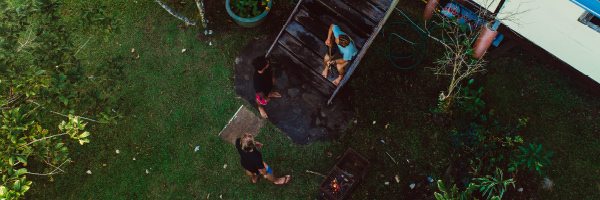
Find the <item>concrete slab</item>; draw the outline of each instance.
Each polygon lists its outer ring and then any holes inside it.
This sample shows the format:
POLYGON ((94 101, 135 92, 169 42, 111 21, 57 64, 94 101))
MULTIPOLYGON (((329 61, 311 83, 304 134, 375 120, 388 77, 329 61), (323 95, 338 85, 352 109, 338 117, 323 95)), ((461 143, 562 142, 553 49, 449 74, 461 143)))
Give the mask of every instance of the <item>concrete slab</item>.
POLYGON ((264 124, 264 120, 248 109, 244 106, 240 106, 240 107, 229 121, 227 124, 219 134, 222 139, 233 144, 237 138, 241 137, 245 133, 249 133, 255 136, 257 136, 260 130, 264 124))

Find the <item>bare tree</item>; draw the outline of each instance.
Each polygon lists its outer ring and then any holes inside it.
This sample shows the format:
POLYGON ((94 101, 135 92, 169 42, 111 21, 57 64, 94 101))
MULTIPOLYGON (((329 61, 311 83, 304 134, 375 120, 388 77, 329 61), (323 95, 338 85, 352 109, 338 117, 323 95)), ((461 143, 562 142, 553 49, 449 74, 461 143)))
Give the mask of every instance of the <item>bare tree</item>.
POLYGON ((202 0, 195 0, 195 1, 198 11, 201 22, 203 28, 206 29, 207 27, 208 22, 205 17, 205 9, 204 4, 202 0))
MULTIPOLYGON (((503 6, 496 4, 497 0, 488 0, 480 3, 484 8, 475 13, 478 18, 483 21, 460 22, 456 17, 448 17, 444 16, 439 12, 434 12, 438 21, 425 22, 425 27, 419 31, 426 33, 427 37, 431 39, 443 47, 444 51, 443 55, 435 61, 435 66, 430 67, 434 74, 449 77, 449 84, 445 91, 440 92, 439 99, 439 109, 444 112, 448 112, 456 99, 460 97, 461 84, 472 77, 476 74, 485 71, 485 66, 487 62, 481 56, 478 58, 473 58, 474 52, 473 46, 482 32, 478 30, 480 27, 487 26, 491 23, 497 21, 516 21, 515 16, 527 11, 520 11, 521 9, 514 11, 501 12, 499 17, 489 11, 492 5, 503 6), (434 25, 433 32, 429 31, 434 25)), ((438 1, 429 0, 437 4, 438 1)))
POLYGON ((446 76, 450 78, 446 91, 442 91, 439 96, 440 108, 442 111, 447 112, 453 104, 454 100, 459 97, 461 84, 476 74, 485 71, 486 60, 482 59, 476 59, 472 57, 473 51, 472 45, 478 37, 479 32, 471 29, 475 28, 468 24, 462 24, 454 19, 443 17, 439 18, 443 20, 436 24, 439 28, 440 32, 435 35, 430 32, 427 36, 443 47, 444 51, 443 55, 435 61, 435 66, 429 68, 437 75, 446 76))

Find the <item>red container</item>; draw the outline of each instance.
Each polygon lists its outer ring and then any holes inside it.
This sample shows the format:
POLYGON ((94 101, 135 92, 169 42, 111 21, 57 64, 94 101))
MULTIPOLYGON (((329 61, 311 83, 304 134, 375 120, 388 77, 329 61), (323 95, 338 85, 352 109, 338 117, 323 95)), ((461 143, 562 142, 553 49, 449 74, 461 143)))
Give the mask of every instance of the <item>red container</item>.
POLYGON ((423 18, 426 20, 430 20, 433 15, 438 4, 439 4, 439 0, 429 0, 426 5, 423 15, 423 18))
POLYGON ((491 27, 491 23, 486 23, 485 25, 481 27, 480 33, 479 36, 474 44, 473 48, 474 52, 473 57, 479 59, 483 57, 487 50, 489 48, 496 37, 498 33, 497 31, 492 29, 491 27))

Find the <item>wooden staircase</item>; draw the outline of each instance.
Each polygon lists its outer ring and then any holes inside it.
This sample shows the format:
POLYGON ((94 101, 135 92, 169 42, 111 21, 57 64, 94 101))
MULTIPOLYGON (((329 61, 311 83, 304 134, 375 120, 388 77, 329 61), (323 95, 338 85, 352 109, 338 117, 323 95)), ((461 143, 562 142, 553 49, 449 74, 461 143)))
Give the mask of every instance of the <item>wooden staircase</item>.
POLYGON ((399 0, 300 0, 281 31, 269 49, 266 55, 279 60, 286 60, 291 62, 293 66, 286 66, 288 70, 293 70, 317 90, 326 95, 330 96, 328 103, 330 103, 343 85, 345 85, 365 54, 368 48, 397 4, 399 0), (351 37, 357 47, 359 52, 347 67, 347 71, 345 76, 337 87, 328 80, 320 76, 323 68, 323 57, 327 51, 325 41, 330 24, 336 24, 351 37))

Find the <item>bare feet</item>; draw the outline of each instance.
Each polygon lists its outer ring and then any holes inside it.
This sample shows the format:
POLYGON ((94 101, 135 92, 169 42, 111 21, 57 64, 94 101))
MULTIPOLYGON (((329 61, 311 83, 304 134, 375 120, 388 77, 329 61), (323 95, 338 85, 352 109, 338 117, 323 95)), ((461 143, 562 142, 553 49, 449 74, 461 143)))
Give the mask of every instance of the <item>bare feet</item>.
POLYGON ((283 185, 289 183, 289 182, 291 179, 291 175, 284 175, 286 176, 276 179, 278 180, 274 182, 274 184, 279 185, 283 185))
POLYGON ((266 119, 267 117, 268 119, 268 116, 265 110, 261 108, 257 109, 259 110, 261 116, 266 119))
POLYGON ((255 184, 255 182, 256 184, 258 180, 258 176, 256 175, 252 175, 251 178, 251 183, 255 184))
POLYGON ((333 81, 333 84, 336 86, 338 86, 340 82, 340 79, 337 79, 333 81))
POLYGON ((273 91, 269 93, 268 97, 273 98, 280 98, 281 96, 281 94, 277 92, 273 91))

